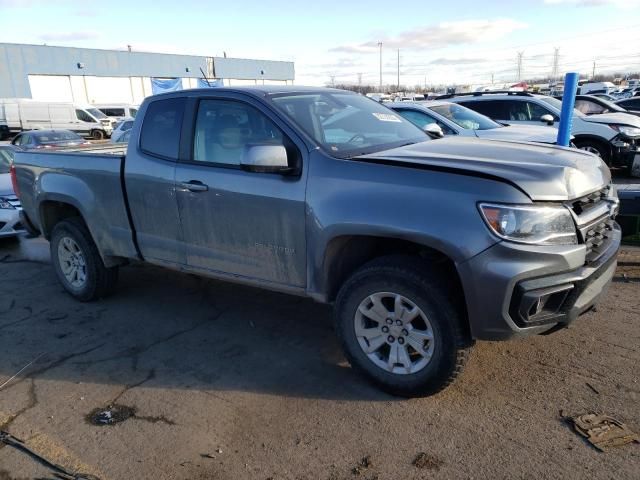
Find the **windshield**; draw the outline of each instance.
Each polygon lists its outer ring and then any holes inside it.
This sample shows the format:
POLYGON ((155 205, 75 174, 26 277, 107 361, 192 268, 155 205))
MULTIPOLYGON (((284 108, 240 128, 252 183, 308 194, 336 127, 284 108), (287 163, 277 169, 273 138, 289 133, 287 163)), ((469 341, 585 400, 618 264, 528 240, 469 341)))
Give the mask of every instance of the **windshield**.
POLYGON ((417 127, 394 112, 375 101, 360 95, 336 92, 322 92, 274 95, 272 99, 275 105, 335 157, 348 158, 357 155, 376 152, 403 145, 427 141, 428 137, 417 127))
POLYGON ((10 166, 12 162, 13 158, 13 152, 8 149, 4 148, 0 150, 0 174, 6 174, 10 172, 10 166))
POLYGON ((502 127, 503 126, 487 117, 461 105, 459 105, 452 103, 447 103, 428 107, 435 112, 445 117, 465 129, 476 130, 488 130, 502 127))
POLYGON ((84 109, 98 120, 101 119, 108 118, 104 113, 96 108, 86 108, 88 109, 84 109))
MULTIPOLYGON (((553 97, 544 96, 540 96, 539 99, 552 106, 556 108, 559 111, 556 113, 560 114, 562 107, 562 101, 559 100, 553 97)), ((574 115, 575 115, 579 117, 583 117, 586 115, 574 108, 574 115)))

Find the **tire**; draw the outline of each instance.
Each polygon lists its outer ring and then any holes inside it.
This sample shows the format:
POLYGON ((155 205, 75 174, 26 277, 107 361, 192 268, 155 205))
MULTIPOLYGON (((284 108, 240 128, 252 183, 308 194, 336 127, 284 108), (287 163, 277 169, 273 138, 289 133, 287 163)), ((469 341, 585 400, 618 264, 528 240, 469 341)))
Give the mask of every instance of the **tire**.
MULTIPOLYGON (((462 372, 473 344, 463 325, 463 316, 451 300, 451 296, 443 285, 447 283, 428 263, 404 256, 390 256, 374 260, 360 269, 347 280, 338 293, 334 311, 337 334, 350 364, 378 387, 394 395, 409 397, 432 395, 444 389, 462 372), (421 313, 410 324, 394 326, 398 319, 390 304, 392 297, 383 297, 388 294, 400 298, 401 311, 412 305, 410 312, 417 312, 412 308, 417 306, 421 313), (377 350, 367 353, 364 348, 372 349, 381 341, 380 337, 372 338, 356 334, 358 325, 370 328, 369 332, 379 329, 385 341, 377 350), (371 322, 371 312, 378 308, 371 302, 377 297, 390 315, 384 322, 371 322), (404 363, 394 363, 390 370, 388 359, 394 348, 398 350, 405 348, 404 363), (430 330, 432 339, 424 340, 417 344, 416 337, 424 339, 430 330), (362 308, 369 313, 364 316, 362 308), (393 323, 388 326, 389 318, 393 323), (418 352, 421 345, 423 350, 418 352)), ((373 337, 376 332, 365 334, 373 337)), ((397 354, 395 358, 400 360, 401 355, 397 354)))
POLYGON ((106 135, 104 134, 106 133, 101 130, 93 130, 91 133, 91 138, 94 140, 100 140, 104 139, 106 135))
POLYGON ((54 226, 50 243, 51 258, 57 277, 67 291, 78 300, 85 302, 92 301, 108 296, 115 290, 118 276, 118 267, 106 268, 90 233, 81 218, 74 217, 63 220, 54 226))
POLYGON ((597 155, 608 165, 610 164, 610 154, 608 148, 603 143, 596 140, 586 139, 575 139, 574 142, 577 148, 583 150, 588 151, 597 155))

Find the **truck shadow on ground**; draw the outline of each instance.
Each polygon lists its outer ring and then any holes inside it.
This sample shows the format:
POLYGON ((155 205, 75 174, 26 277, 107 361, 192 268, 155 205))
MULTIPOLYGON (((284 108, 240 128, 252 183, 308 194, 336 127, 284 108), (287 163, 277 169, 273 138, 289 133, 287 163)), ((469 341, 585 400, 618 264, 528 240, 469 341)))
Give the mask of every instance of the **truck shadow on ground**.
POLYGON ((8 378, 33 359, 44 353, 22 376, 40 376, 71 381, 127 385, 137 384, 153 371, 153 378, 147 378, 146 386, 211 390, 253 391, 279 395, 364 401, 392 399, 361 380, 345 361, 333 332, 331 309, 308 300, 174 272, 150 266, 134 265, 122 269, 118 289, 114 296, 95 303, 79 303, 63 291, 44 255, 31 259, 21 257, 12 246, 8 254, 0 253, 0 275, 3 293, 0 302, 0 381, 8 378))

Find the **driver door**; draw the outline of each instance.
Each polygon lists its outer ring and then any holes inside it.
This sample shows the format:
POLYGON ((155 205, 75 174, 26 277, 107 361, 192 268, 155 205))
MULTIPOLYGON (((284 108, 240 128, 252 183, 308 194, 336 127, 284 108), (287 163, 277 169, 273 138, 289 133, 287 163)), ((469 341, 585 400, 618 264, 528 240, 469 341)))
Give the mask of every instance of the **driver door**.
POLYGON ((176 172, 177 196, 188 265, 193 271, 208 271, 303 288, 306 284, 306 257, 305 188, 307 167, 303 164, 301 174, 296 176, 245 171, 241 167, 243 156, 250 145, 286 145, 290 155, 302 155, 300 151, 266 113, 244 101, 210 98, 197 101, 191 149, 188 158, 180 158, 176 172))

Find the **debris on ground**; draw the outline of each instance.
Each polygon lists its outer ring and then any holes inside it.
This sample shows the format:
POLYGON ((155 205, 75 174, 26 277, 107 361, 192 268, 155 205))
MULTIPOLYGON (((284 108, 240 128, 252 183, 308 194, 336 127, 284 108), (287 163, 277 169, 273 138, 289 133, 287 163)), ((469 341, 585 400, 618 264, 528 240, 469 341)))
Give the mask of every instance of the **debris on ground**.
POLYGON ((13 380, 18 377, 21 373, 34 363, 44 355, 45 355, 45 351, 24 366, 17 372, 12 376, 0 385, 0 389, 4 388, 7 385, 13 380))
POLYGON ((134 417, 136 412, 134 408, 122 405, 115 404, 109 406, 106 408, 99 408, 95 409, 86 416, 86 420, 90 423, 98 426, 113 425, 124 421, 132 417, 134 417))
POLYGON ((600 394, 599 390, 594 387, 593 385, 588 382, 586 382, 586 386, 590 388, 594 393, 599 394, 600 394))
POLYGON ((413 465, 417 468, 422 469, 433 470, 437 470, 443 465, 443 461, 434 455, 430 455, 424 452, 420 452, 413 461, 413 465))
POLYGON ((575 431, 587 439, 594 447, 603 452, 612 447, 622 446, 633 442, 640 443, 640 437, 632 431, 622 422, 608 415, 602 414, 589 413, 571 417, 565 417, 573 426, 575 431))
POLYGON ((365 470, 372 466, 371 456, 367 455, 361 459, 357 466, 355 466, 352 470, 352 474, 354 475, 358 475, 362 474, 365 470))
POLYGON ((60 465, 53 462, 47 459, 28 447, 26 445, 23 440, 21 440, 7 432, 3 431, 0 431, 0 443, 13 447, 18 450, 24 452, 32 458, 38 461, 49 468, 55 471, 54 476, 59 479, 64 480, 99 480, 99 478, 93 475, 73 472, 60 465))

